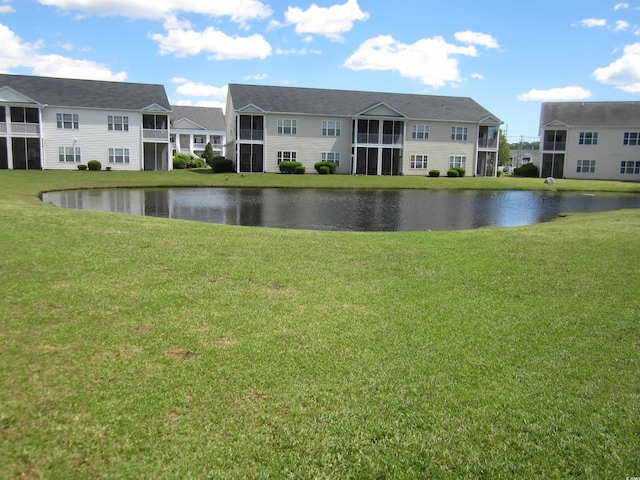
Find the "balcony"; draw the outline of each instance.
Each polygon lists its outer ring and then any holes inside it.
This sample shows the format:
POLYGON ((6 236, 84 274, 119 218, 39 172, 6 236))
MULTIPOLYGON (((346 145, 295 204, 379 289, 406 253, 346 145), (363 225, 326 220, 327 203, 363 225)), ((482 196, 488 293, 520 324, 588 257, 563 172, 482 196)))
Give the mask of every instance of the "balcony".
POLYGON ((557 142, 545 142, 544 141, 543 150, 556 151, 565 151, 566 149, 566 142, 561 142, 555 141, 557 142))
POLYGON ((143 129, 143 139, 147 140, 151 140, 155 139, 160 140, 169 140, 169 129, 143 129))
POLYGON ((0 122, 0 134, 6 134, 7 132, 7 123, 5 122, 0 122))
POLYGON ((264 134, 263 130, 245 129, 239 129, 239 139, 243 140, 264 141, 264 134))
MULTIPOLYGON (((39 124, 31 123, 17 123, 11 122, 11 131, 12 135, 39 135, 40 131, 40 127, 39 124)), ((5 125, 5 133, 6 131, 6 123, 5 125)))
POLYGON ((487 149, 495 149, 499 146, 498 145, 497 139, 492 139, 480 138, 478 141, 478 148, 487 149))

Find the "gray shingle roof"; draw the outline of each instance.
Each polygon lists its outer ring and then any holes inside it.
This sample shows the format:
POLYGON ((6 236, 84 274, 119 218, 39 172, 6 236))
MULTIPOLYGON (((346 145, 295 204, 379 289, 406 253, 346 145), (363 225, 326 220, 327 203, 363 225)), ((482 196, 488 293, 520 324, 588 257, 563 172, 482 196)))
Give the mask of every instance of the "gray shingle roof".
POLYGON ((140 110, 154 104, 170 110, 169 102, 163 85, 119 82, 71 79, 20 75, 0 74, 0 88, 7 86, 20 93, 42 104, 54 106, 77 107, 122 110, 140 110))
POLYGON ((296 113, 343 116, 354 116, 380 103, 385 104, 409 118, 414 119, 472 122, 478 122, 492 116, 498 119, 471 98, 409 94, 289 87, 265 86, 230 84, 229 90, 236 110, 252 104, 267 112, 276 113, 296 113))
POLYGON ((171 108, 172 109, 171 118, 175 121, 186 118, 208 130, 213 131, 225 131, 225 122, 222 108, 204 107, 182 106, 172 105, 171 108))
POLYGON ((542 103, 540 124, 543 126, 555 121, 561 122, 569 126, 609 126, 614 127, 631 126, 640 127, 640 101, 638 102, 550 102, 542 103))

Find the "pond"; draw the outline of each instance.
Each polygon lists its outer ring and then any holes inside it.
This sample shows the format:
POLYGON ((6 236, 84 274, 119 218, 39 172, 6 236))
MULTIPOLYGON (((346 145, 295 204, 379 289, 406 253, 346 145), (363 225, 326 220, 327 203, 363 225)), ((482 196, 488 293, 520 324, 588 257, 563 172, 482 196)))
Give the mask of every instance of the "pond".
POLYGON ((153 189, 117 189, 62 191, 43 194, 43 201, 65 208, 85 209, 234 225, 302 229, 358 231, 407 231, 472 229, 489 226, 510 227, 549 221, 563 213, 607 211, 625 208, 640 208, 640 195, 596 193, 592 194, 542 191, 415 190, 301 189, 254 188, 157 188, 153 189))

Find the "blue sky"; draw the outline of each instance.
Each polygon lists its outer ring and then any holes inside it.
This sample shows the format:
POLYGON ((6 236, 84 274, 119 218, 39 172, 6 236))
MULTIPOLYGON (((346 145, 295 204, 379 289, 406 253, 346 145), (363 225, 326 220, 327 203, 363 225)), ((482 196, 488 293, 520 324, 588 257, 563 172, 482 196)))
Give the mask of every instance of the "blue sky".
POLYGON ((227 83, 239 83, 398 92, 472 97, 502 120, 510 142, 537 139, 541 101, 629 101, 640 99, 640 0, 626 2, 604 0, 515 2, 511 0, 460 0, 450 3, 432 0, 384 2, 373 0, 0 0, 0 72, 9 73, 164 84, 171 104, 224 106, 227 83))

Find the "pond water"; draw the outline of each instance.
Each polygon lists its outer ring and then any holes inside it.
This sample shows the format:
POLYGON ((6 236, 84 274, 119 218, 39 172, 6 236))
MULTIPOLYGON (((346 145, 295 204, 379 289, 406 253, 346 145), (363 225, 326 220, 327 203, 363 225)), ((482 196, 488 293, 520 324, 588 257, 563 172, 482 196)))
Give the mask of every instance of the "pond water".
POLYGON ((110 189, 49 192, 43 195, 43 201, 62 207, 134 214, 233 225, 304 229, 358 231, 408 231, 472 229, 489 226, 510 227, 549 221, 563 213, 607 211, 625 208, 640 208, 640 195, 628 194, 595 194, 537 191, 375 190, 244 188, 163 188, 159 189, 110 189))

